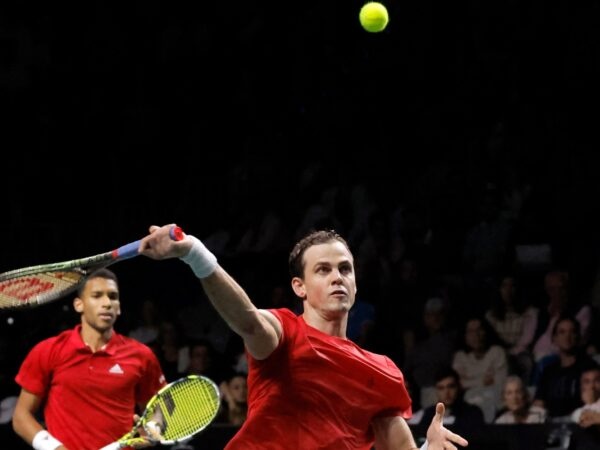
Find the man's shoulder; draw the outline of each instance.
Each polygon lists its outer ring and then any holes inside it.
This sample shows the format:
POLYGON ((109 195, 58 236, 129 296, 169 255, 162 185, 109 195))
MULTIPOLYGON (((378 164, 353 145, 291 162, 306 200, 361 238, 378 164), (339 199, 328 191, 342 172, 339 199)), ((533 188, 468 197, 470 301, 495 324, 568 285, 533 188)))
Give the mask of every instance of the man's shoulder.
POLYGON ((76 333, 76 329, 74 328, 62 331, 55 335, 46 338, 41 340, 36 346, 42 346, 49 347, 69 342, 72 338, 73 334, 76 333))
POLYGON ((134 348, 138 351, 144 352, 145 353, 149 353, 147 352, 153 353, 152 349, 147 345, 139 341, 134 338, 114 332, 113 337, 118 344, 118 345, 122 345, 126 346, 130 348, 134 348))

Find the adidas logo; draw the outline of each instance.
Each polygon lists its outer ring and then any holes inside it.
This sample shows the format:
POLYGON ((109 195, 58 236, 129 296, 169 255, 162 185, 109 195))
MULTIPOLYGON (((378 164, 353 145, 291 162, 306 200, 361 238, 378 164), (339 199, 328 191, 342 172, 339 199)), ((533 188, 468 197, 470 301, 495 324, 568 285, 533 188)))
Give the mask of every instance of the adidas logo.
POLYGON ((119 364, 117 363, 109 369, 109 373, 118 374, 123 374, 124 372, 119 364))

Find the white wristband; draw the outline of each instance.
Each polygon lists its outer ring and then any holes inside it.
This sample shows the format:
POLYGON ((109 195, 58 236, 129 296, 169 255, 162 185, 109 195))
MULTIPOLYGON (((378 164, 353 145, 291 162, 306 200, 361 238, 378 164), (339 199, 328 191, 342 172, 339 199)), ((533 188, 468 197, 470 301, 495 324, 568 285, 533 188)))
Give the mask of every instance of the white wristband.
POLYGON ((217 266, 217 257, 207 249, 201 241, 193 236, 188 235, 188 239, 192 239, 192 246, 188 254, 180 258, 184 262, 189 265, 196 276, 201 279, 207 277, 213 273, 217 266))
POLYGON ((428 443, 426 440, 423 445, 420 448, 420 450, 427 450, 428 448, 428 443))
POLYGON ((55 438, 46 430, 40 430, 34 437, 32 441, 32 447, 36 450, 54 450, 63 444, 55 438))

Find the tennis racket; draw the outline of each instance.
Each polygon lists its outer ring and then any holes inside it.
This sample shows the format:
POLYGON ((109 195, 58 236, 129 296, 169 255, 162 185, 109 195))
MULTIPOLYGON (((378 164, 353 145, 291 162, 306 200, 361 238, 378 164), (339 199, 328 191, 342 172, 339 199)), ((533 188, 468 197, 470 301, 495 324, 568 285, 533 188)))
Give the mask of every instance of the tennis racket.
POLYGON ((193 436, 206 428, 216 418, 221 402, 219 389, 213 381, 203 376, 191 375, 172 382, 162 388, 147 404, 144 412, 134 426, 132 430, 116 441, 99 450, 115 450, 141 443, 147 442, 147 438, 139 435, 140 428, 144 429, 148 435, 153 437, 155 442, 165 445, 169 445, 187 441, 193 436))
MULTIPOLYGON (((80 284, 85 281, 85 277, 95 270, 112 264, 116 262, 138 256, 140 240, 138 240, 108 252, 84 258, 68 261, 35 266, 14 270, 0 274, 0 309, 13 309, 38 306, 58 299, 76 290, 80 284)), ((181 227, 173 226, 170 231, 170 235, 173 240, 182 240, 184 236, 181 227)))

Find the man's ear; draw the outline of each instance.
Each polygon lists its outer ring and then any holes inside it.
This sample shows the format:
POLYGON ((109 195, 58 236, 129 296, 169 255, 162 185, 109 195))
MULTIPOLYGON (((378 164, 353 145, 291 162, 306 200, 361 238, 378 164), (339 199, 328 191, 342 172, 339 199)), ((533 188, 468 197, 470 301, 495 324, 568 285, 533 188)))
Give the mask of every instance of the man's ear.
POLYGON ((292 288, 296 296, 300 297, 302 300, 306 299, 306 291, 305 286, 302 279, 298 277, 294 277, 291 281, 292 288))
POLYGON ((83 312, 83 300, 82 300, 78 297, 76 297, 73 301, 73 306, 76 312, 81 313, 83 312))

